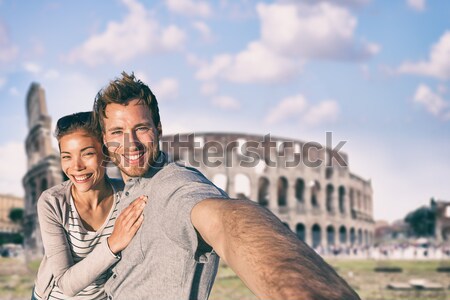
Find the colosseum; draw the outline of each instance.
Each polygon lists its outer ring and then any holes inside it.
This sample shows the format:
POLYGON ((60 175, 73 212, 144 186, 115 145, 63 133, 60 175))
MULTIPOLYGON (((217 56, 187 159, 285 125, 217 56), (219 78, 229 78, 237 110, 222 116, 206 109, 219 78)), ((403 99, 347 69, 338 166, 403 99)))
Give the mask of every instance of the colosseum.
POLYGON ((243 198, 250 199, 269 209, 300 238, 315 249, 323 249, 325 253, 331 249, 369 246, 373 244, 374 234, 372 191, 371 181, 363 179, 349 171, 347 154, 325 147, 320 144, 270 136, 230 133, 195 133, 189 134, 166 135, 161 140, 161 148, 170 155, 171 159, 198 169, 214 183, 225 191, 233 198, 243 198))

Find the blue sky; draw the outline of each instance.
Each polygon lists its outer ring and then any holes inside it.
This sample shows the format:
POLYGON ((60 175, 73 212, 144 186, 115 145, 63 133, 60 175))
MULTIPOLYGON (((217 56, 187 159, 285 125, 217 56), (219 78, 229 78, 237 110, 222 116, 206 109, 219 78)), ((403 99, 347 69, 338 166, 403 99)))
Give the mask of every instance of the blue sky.
POLYGON ((159 100, 164 133, 200 131, 243 132, 274 135, 308 141, 325 142, 325 132, 332 131, 334 142, 348 141, 342 150, 348 154, 351 171, 372 181, 374 192, 374 211, 376 219, 396 220, 416 207, 429 203, 430 197, 450 200, 450 97, 449 92, 450 66, 450 2, 419 0, 289 0, 269 1, 223 0, 217 1, 179 0, 141 1, 136 0, 58 1, 0 1, 0 124, 2 131, 0 138, 0 193, 23 195, 21 179, 27 169, 23 143, 26 136, 25 95, 32 81, 38 82, 45 88, 49 112, 54 121, 65 114, 91 109, 95 93, 123 70, 133 72, 151 86, 159 100))

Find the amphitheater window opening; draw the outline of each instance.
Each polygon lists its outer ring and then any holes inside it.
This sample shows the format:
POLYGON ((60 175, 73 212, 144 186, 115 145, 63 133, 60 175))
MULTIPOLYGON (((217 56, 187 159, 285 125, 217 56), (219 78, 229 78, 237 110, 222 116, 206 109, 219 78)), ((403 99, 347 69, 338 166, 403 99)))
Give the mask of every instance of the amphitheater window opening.
POLYGON ((342 214, 346 213, 345 212, 345 187, 341 186, 339 188, 339 209, 342 214))
POLYGON ((361 195, 360 191, 357 191, 356 194, 356 200, 357 210, 360 211, 361 211, 361 195))
POLYGON ((296 234, 299 239, 304 242, 306 242, 306 232, 304 224, 300 223, 296 225, 296 234))
POLYGON ((356 241, 356 237, 355 230, 356 229, 352 228, 350 230, 350 244, 353 245, 354 245, 356 241))
POLYGON ((326 208, 328 212, 333 212, 333 199, 334 189, 333 185, 329 184, 327 185, 326 194, 326 208))
POLYGON ((333 226, 331 225, 329 225, 326 230, 327 232, 327 242, 328 246, 334 246, 335 244, 335 230, 333 226))
POLYGON ((295 189, 295 193, 296 199, 298 204, 303 205, 304 205, 304 194, 305 184, 303 179, 298 179, 296 180, 295 189))
POLYGON ((365 245, 369 245, 369 239, 368 232, 366 229, 364 232, 364 243, 365 245))
POLYGON ((264 177, 262 177, 259 179, 258 188, 258 198, 257 200, 260 205, 265 207, 268 206, 269 202, 269 186, 270 184, 268 179, 264 177))
POLYGON ((249 177, 244 174, 240 173, 235 175, 234 183, 235 193, 236 196, 240 195, 242 200, 243 199, 250 199, 251 189, 251 185, 249 177))
POLYGON ((284 222, 282 224, 288 229, 290 230, 289 224, 284 222))
POLYGON ((361 229, 359 229, 358 232, 358 244, 361 245, 363 244, 363 234, 361 229))
POLYGON ((327 166, 325 171, 325 175, 326 179, 331 179, 333 175, 333 167, 329 166, 327 166))
POLYGON ((339 240, 341 244, 343 244, 347 243, 347 232, 345 226, 341 226, 339 230, 339 240))
POLYGON ((312 246, 315 250, 316 249, 320 246, 321 246, 321 229, 319 225, 318 224, 314 224, 312 227, 312 246))
POLYGON ((224 191, 228 193, 228 189, 227 185, 228 183, 228 179, 226 175, 224 174, 215 174, 212 179, 213 184, 215 185, 224 191))
POLYGON ((319 182, 315 180, 316 181, 311 181, 310 185, 311 191, 311 204, 314 210, 319 208, 319 201, 318 201, 320 190, 320 184, 319 182))
POLYGON ((245 140, 247 139, 240 138, 235 142, 237 142, 237 146, 236 151, 237 154, 242 156, 242 154, 243 156, 245 152, 245 148, 244 150, 247 141, 245 140))
POLYGON ((287 196, 288 182, 286 178, 284 177, 280 177, 278 180, 278 206, 281 207, 286 207, 287 205, 287 196))

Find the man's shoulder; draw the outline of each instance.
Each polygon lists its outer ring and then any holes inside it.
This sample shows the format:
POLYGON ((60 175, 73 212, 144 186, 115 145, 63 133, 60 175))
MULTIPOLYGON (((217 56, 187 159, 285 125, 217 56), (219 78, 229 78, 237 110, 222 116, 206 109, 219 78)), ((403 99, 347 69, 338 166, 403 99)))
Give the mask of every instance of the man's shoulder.
POLYGON ((181 180, 208 181, 208 179, 198 170, 194 168, 186 166, 178 162, 168 162, 154 177, 155 180, 163 180, 161 181, 170 180, 170 181, 177 180, 175 181, 181 180))

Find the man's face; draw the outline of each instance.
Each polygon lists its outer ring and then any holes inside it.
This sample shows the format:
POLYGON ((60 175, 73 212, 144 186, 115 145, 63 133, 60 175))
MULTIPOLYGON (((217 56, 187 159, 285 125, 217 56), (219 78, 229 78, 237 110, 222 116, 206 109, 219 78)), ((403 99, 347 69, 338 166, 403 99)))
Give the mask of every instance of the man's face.
POLYGON ((116 104, 112 103, 107 105, 105 111, 103 139, 112 160, 120 169, 125 180, 129 177, 139 177, 144 175, 157 158, 159 151, 159 139, 161 132, 161 127, 157 128, 153 122, 150 110, 146 105, 140 104, 138 99, 128 101, 127 105, 116 104))

